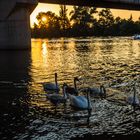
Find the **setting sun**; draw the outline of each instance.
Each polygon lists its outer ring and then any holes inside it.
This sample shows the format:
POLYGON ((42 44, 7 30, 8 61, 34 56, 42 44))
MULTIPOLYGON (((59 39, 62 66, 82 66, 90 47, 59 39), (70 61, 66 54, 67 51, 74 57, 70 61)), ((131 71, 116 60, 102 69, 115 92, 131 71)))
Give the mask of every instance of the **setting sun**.
POLYGON ((47 21, 47 18, 46 17, 42 17, 42 21, 45 22, 47 21))

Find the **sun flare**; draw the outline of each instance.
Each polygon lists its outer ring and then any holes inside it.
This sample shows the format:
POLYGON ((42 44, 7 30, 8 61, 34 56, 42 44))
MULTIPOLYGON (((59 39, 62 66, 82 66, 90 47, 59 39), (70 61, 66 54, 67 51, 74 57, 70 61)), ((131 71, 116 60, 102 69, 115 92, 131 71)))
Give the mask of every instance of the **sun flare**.
POLYGON ((47 21, 47 18, 46 17, 42 17, 42 21, 45 22, 47 21))

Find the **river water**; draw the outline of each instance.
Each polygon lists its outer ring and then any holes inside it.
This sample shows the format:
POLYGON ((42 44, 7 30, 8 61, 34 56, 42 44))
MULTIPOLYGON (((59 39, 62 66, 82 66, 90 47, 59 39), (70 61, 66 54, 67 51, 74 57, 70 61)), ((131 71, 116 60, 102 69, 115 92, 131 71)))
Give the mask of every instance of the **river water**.
POLYGON ((136 88, 138 96, 140 97, 140 40, 133 40, 129 37, 110 37, 106 38, 88 37, 86 38, 70 38, 48 39, 32 39, 32 46, 31 51, 0 51, 0 66, 1 64, 0 73, 0 139, 30 139, 35 140, 72 139, 78 138, 80 139, 93 138, 96 136, 100 136, 100 138, 109 139, 117 138, 119 135, 119 139, 125 136, 140 136, 140 110, 139 106, 134 112, 132 107, 126 103, 126 97, 133 93, 133 88, 132 83, 136 81, 136 88), (67 102, 67 106, 59 105, 57 108, 46 99, 42 84, 45 82, 54 82, 54 74, 56 71, 58 75, 58 82, 61 88, 64 82, 72 86, 73 84, 73 77, 77 76, 82 79, 82 84, 77 84, 78 88, 99 86, 102 84, 106 87, 107 93, 107 98, 105 99, 95 98, 91 95, 92 111, 89 124, 86 120, 87 111, 75 111, 67 102))

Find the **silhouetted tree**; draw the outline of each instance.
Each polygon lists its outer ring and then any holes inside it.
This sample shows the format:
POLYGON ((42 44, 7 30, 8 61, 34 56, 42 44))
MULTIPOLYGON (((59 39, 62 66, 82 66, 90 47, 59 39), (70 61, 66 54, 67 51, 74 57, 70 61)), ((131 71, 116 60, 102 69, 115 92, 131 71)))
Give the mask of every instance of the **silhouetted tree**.
POLYGON ((59 16, 56 15, 50 11, 46 12, 42 12, 37 15, 37 23, 34 23, 34 26, 32 30, 32 37, 50 37, 71 36, 93 36, 91 35, 102 36, 113 35, 117 36, 124 35, 126 36, 140 33, 140 17, 138 21, 133 21, 133 19, 132 15, 127 19, 122 19, 119 17, 114 18, 114 17, 110 9, 102 9, 101 11, 97 12, 96 8, 74 6, 72 11, 70 13, 70 22, 67 16, 67 11, 66 7, 61 5, 60 7, 59 16))
POLYGON ((66 5, 60 5, 60 9, 59 14, 60 22, 59 20, 60 24, 60 28, 62 33, 62 36, 66 36, 68 32, 68 30, 69 30, 71 26, 70 27, 70 22, 67 15, 67 10, 69 9, 66 9, 66 5), (66 31, 67 29, 67 33, 66 31))
POLYGON ((103 33, 100 35, 106 35, 111 33, 109 33, 110 31, 110 27, 111 29, 114 22, 114 18, 112 12, 111 13, 110 9, 106 8, 107 9, 102 9, 99 13, 99 19, 97 25, 96 23, 97 28, 99 31, 99 33, 103 33))
POLYGON ((95 8, 84 7, 74 6, 72 11, 70 13, 70 20, 73 24, 72 32, 75 34, 78 33, 78 34, 80 33, 82 35, 87 35, 87 33, 89 33, 91 28, 93 25, 93 21, 95 20, 92 15, 92 14, 97 12, 95 8))
POLYGON ((67 15, 67 10, 69 9, 66 9, 66 5, 60 5, 60 12, 59 10, 60 21, 61 29, 66 30, 64 29, 69 29, 70 27, 70 22, 67 15))

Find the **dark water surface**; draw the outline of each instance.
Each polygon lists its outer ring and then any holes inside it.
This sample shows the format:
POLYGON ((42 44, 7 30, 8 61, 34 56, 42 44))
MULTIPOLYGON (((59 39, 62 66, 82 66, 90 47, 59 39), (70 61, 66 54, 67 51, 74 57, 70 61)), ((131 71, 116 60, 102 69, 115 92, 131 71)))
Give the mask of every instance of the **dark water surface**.
POLYGON ((65 38, 47 40, 35 39, 32 40, 32 47, 31 51, 1 51, 0 54, 0 130, 0 139, 15 139, 50 140, 61 139, 59 140, 68 139, 92 139, 96 138, 101 139, 124 139, 126 136, 130 138, 135 138, 136 136, 140 136, 140 110, 138 107, 135 112, 134 112, 131 106, 126 103, 126 97, 133 93, 132 88, 132 83, 133 81, 137 82, 137 93, 140 98, 140 41, 132 39, 128 37, 120 37, 98 38, 91 37, 93 38, 65 38), (68 102, 67 106, 59 105, 56 109, 50 102, 46 100, 42 84, 45 82, 54 82, 54 72, 58 72, 58 81, 61 87, 64 82, 68 83, 69 85, 73 85, 73 77, 80 76, 83 80, 83 84, 79 84, 78 87, 97 86, 104 84, 107 90, 107 99, 98 99, 91 97, 91 100, 93 108, 89 124, 87 124, 85 116, 87 115, 87 111, 77 111, 70 107, 68 102))

